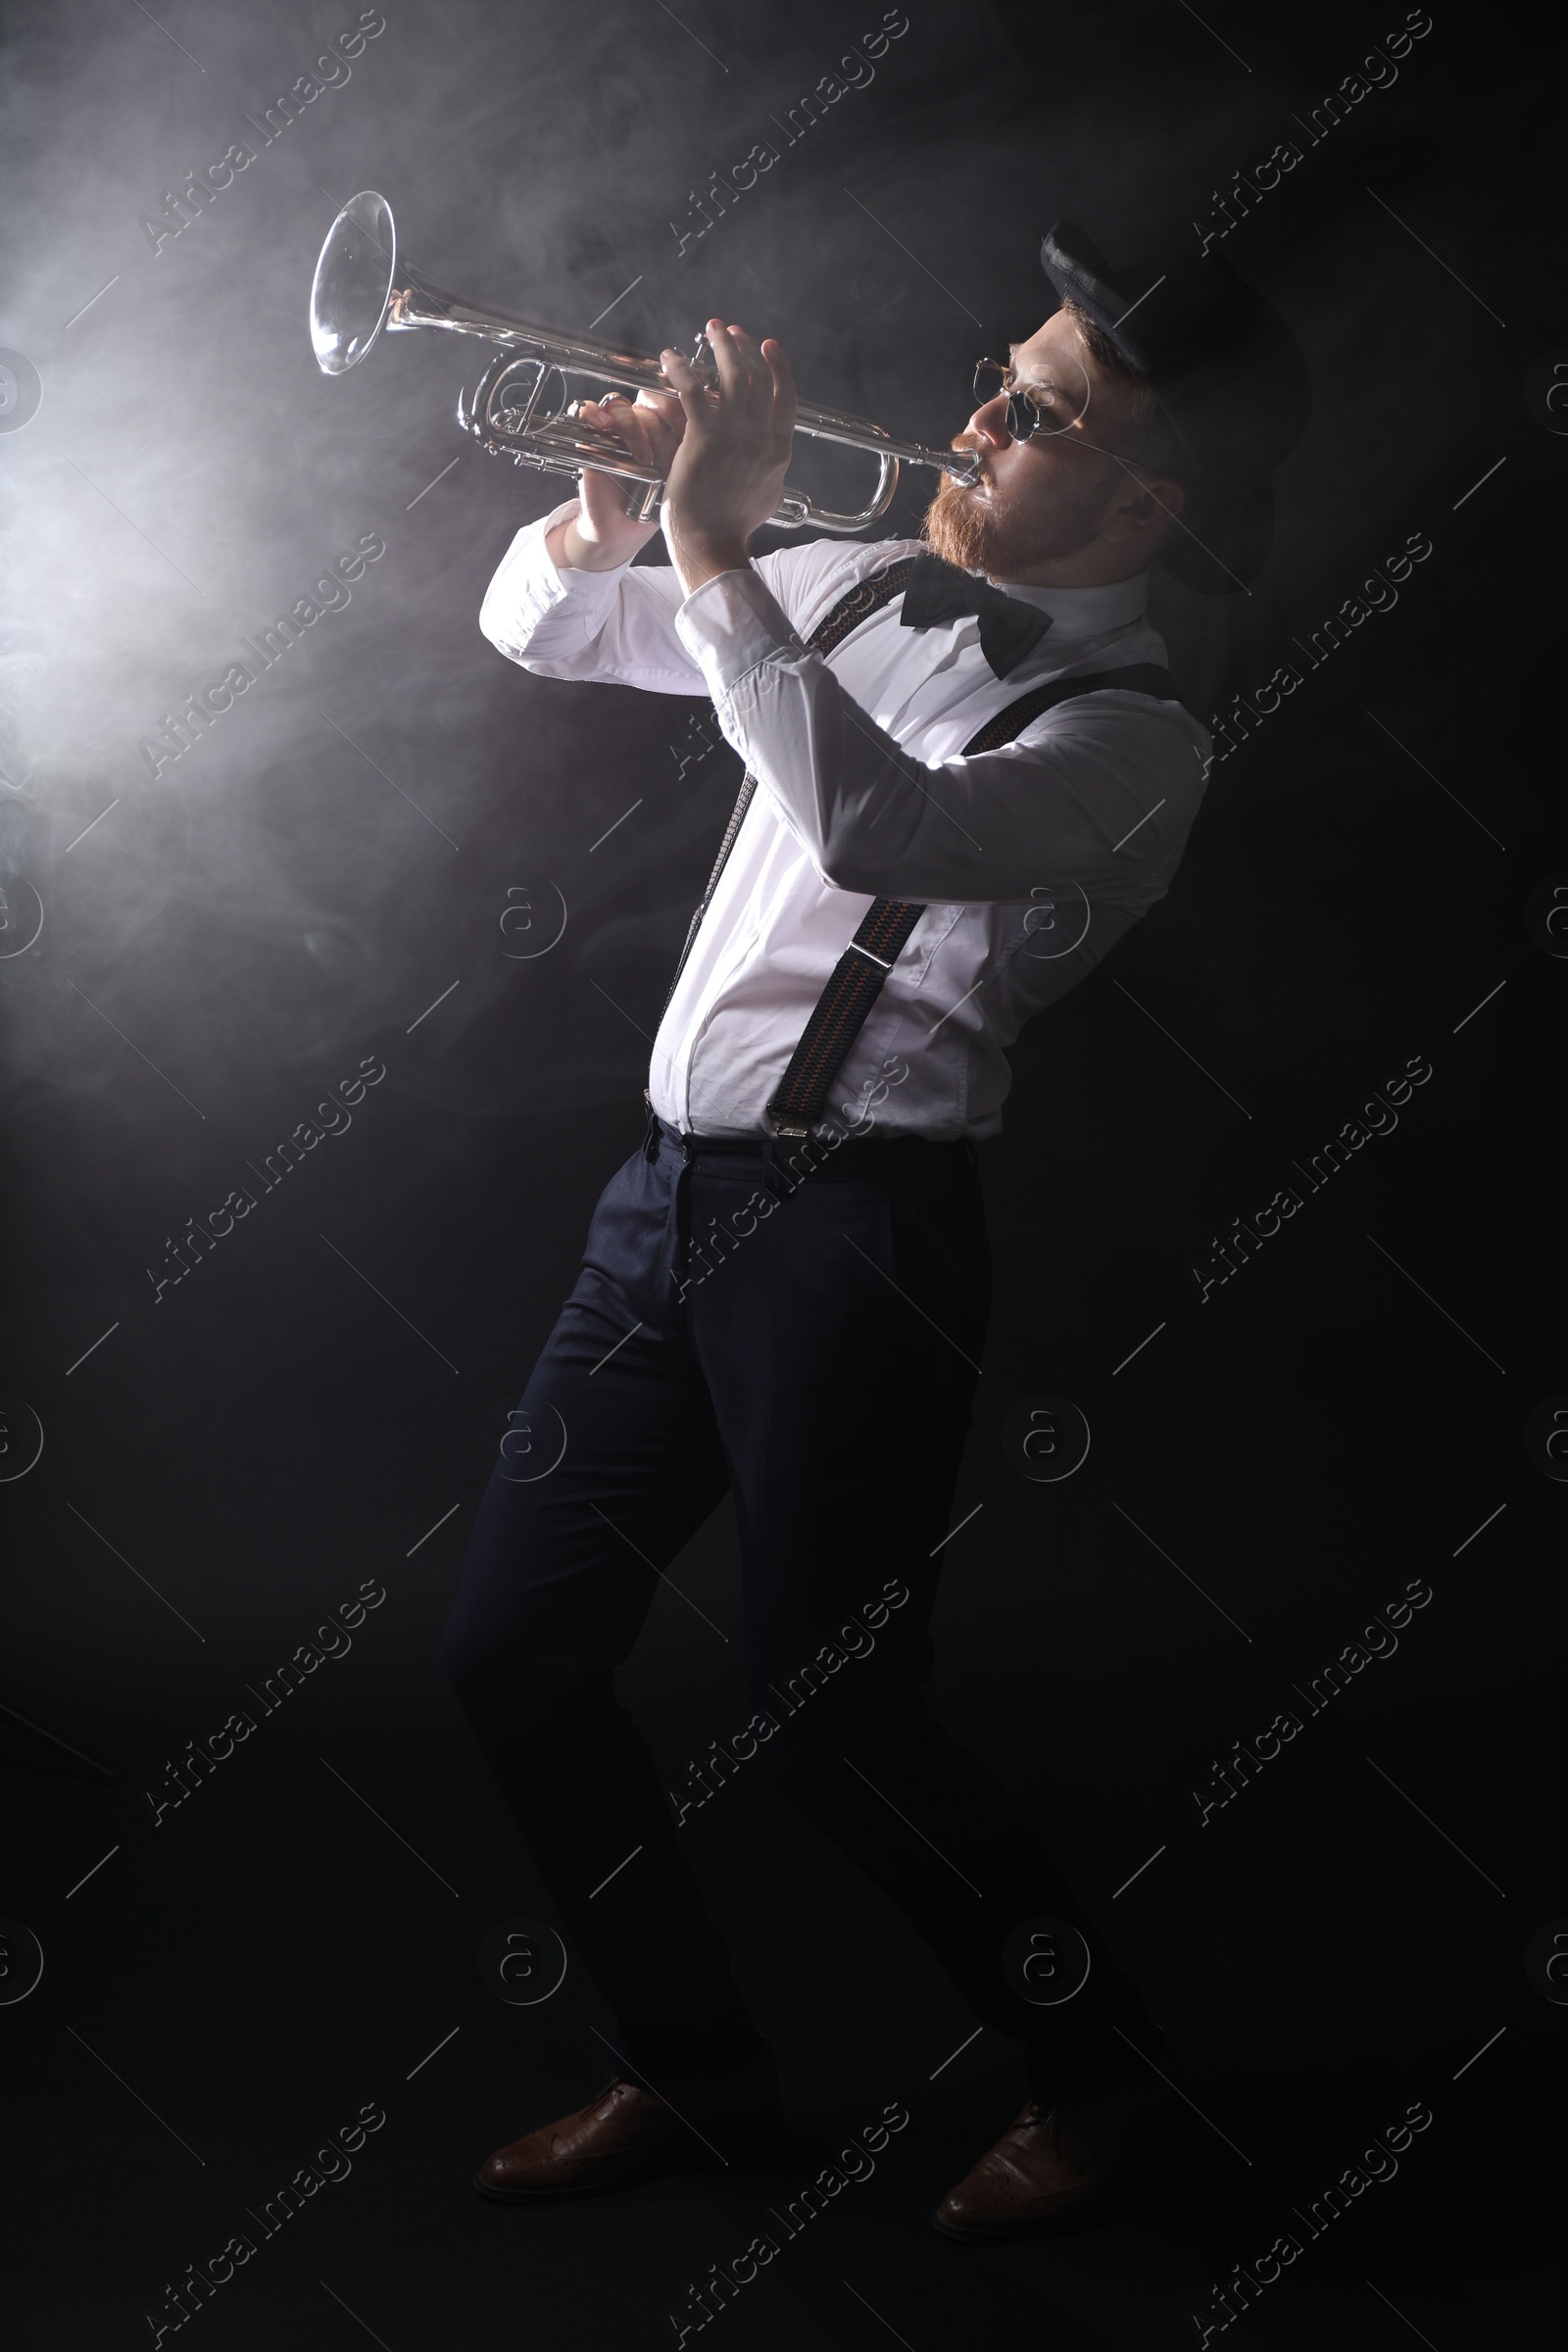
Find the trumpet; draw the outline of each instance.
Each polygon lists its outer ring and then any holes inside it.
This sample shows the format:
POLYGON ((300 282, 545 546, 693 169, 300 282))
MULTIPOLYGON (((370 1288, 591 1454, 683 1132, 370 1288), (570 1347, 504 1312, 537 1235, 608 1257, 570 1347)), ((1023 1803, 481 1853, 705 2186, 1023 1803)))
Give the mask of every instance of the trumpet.
MULTIPOLYGON (((340 211, 321 248, 312 286, 309 329, 318 366, 328 376, 342 375, 365 359, 380 334, 429 327, 477 338, 500 347, 471 393, 460 394, 456 421, 488 452, 522 466, 575 477, 585 466, 626 482, 625 512, 640 522, 657 517, 665 485, 617 432, 588 423, 574 378, 626 392, 670 391, 660 362, 586 334, 559 330, 445 293, 413 270, 399 256, 392 209, 378 192, 362 191, 340 211)), ((772 523, 853 533, 870 526, 889 509, 903 464, 929 466, 970 483, 979 474, 979 456, 970 450, 938 450, 895 439, 869 420, 802 404, 795 430, 816 440, 866 452, 878 465, 874 493, 858 513, 832 513, 799 490, 786 488, 772 523)), ((701 381, 716 382, 716 369, 700 334, 691 361, 701 381)))

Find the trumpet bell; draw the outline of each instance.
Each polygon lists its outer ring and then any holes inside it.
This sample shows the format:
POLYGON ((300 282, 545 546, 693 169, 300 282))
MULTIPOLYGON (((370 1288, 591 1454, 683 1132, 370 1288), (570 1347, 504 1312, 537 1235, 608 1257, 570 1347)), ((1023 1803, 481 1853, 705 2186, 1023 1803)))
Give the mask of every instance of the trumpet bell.
POLYGON ((329 376, 342 375, 364 359, 375 342, 386 318, 396 272, 396 231, 390 205, 373 190, 358 193, 339 214, 321 249, 312 285, 310 312, 311 342, 319 368, 329 376))

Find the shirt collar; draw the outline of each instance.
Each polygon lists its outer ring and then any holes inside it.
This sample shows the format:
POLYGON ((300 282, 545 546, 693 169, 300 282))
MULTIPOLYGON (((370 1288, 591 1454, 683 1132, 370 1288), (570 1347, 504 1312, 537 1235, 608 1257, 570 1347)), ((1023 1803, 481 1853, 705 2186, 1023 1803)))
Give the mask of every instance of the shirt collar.
POLYGON ((1053 623, 1052 640, 1054 644, 1069 639, 1098 637, 1138 620, 1147 609, 1150 577, 1147 571, 1106 586, 1076 588, 1048 587, 996 580, 992 583, 1008 595, 1049 612, 1053 623))

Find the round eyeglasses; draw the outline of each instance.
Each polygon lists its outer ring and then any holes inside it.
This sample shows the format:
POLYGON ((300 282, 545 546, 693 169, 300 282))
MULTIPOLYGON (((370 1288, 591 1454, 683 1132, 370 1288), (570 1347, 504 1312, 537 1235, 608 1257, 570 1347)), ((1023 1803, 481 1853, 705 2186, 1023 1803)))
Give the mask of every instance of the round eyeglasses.
MULTIPOLYGON (((1007 429, 1011 438, 1022 443, 1038 436, 1062 433, 1077 421, 1077 416, 1048 391, 1039 402, 1018 388, 1011 365, 983 359, 975 366, 973 387, 977 407, 988 405, 1000 397, 1007 398, 1007 429)), ((1085 403, 1087 408, 1088 382, 1085 377, 1085 403)))

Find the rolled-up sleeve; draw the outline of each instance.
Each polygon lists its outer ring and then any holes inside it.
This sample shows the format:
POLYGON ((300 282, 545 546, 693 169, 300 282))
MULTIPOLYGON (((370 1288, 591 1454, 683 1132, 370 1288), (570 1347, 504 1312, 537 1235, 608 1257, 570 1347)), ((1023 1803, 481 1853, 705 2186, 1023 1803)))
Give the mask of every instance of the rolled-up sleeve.
POLYGON ((1210 741, 1182 705, 1117 690, 1070 700, 1032 724, 1018 741, 1001 751, 927 764, 911 758, 849 697, 824 661, 805 645, 756 569, 717 574, 679 606, 673 625, 710 692, 721 726, 829 884, 847 891, 958 905, 1022 900, 1044 884, 1078 884, 1093 901, 1143 907, 1168 884, 1201 797, 1210 741))
POLYGON ((545 543, 554 524, 576 516, 579 504, 574 498, 517 532, 492 579, 480 610, 480 631, 499 651, 533 674, 565 679, 611 681, 677 695, 704 695, 709 691, 705 675, 673 625, 683 591, 668 567, 623 565, 608 572, 556 567, 545 543))

